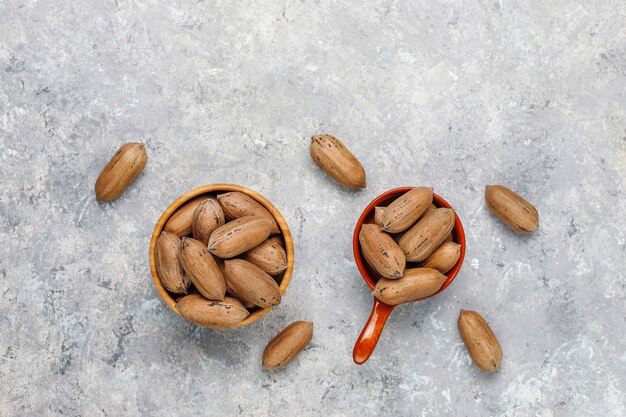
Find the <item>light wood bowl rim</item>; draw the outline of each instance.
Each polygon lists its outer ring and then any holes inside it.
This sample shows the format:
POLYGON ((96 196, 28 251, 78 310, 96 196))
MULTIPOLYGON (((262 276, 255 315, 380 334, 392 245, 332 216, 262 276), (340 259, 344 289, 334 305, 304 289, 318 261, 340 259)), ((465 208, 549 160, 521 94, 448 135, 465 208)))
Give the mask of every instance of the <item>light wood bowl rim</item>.
MULTIPOLYGON (((268 200, 256 191, 240 185, 219 183, 205 185, 187 192, 176 199, 168 206, 160 217, 155 226, 151 239, 149 249, 149 258, 150 268, 154 284, 160 296, 170 309, 180 316, 179 312, 176 307, 176 302, 162 285, 156 269, 155 252, 156 241, 163 230, 165 224, 176 210, 185 203, 195 197, 205 194, 220 192, 241 192, 249 196, 262 205, 271 213, 280 228, 285 245, 287 260, 287 267, 283 274, 279 289, 282 298, 289 284, 293 272, 294 262, 294 253, 293 240, 288 225, 277 208, 268 200)), ((253 323, 268 313, 272 308, 264 308, 253 312, 247 318, 240 322, 230 326, 208 325, 201 325, 204 327, 218 329, 237 328, 253 323)))

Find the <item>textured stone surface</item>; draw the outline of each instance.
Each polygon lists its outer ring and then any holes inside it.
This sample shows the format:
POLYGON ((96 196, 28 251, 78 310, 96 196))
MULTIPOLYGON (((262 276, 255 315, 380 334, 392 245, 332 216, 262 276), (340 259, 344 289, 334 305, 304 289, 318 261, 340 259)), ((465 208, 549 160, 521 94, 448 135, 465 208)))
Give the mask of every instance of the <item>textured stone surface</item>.
POLYGON ((626 414, 625 212, 626 162, 626 4, 622 1, 343 1, 64 1, 4 0, 0 2, 0 410, 1 415, 171 416, 176 414, 288 416, 303 415, 622 416, 626 414), (175 197, 196 186, 216 182, 239 183, 257 190, 276 203, 293 230, 297 257, 294 277, 280 307, 254 325, 234 331, 207 331, 185 323, 165 307, 152 286, 147 259, 149 236, 160 213, 175 197), (352 260, 351 235, 357 217, 368 202, 387 188, 429 184, 456 207, 466 229, 469 249, 461 274, 443 295, 395 310, 372 359, 361 368, 351 363, 352 346, 369 313, 372 299, 352 260), (323 131, 341 137, 367 168, 368 188, 361 192, 347 192, 329 181, 308 156, 308 137, 323 131), (102 205, 95 201, 93 187, 98 174, 120 143, 144 140, 150 157, 145 171, 118 201, 102 205), (505 354, 500 375, 486 375, 471 364, 455 325, 460 307, 481 311, 499 338, 505 354), (506 184, 535 203, 540 213, 540 232, 519 238, 498 222, 483 206, 483 186, 492 183, 506 184), (261 370, 263 345, 283 326, 297 318, 316 322, 313 342, 294 364, 275 373, 261 370))

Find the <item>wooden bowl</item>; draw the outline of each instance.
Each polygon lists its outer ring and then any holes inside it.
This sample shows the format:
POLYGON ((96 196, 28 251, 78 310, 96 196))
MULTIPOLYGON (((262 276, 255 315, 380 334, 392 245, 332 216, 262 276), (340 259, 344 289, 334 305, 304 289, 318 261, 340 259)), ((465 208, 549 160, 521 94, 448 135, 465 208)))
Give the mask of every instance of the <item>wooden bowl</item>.
MULTIPOLYGON (((227 192, 240 192, 247 195, 262 205, 271 213, 278 224, 284 241, 287 259, 287 268, 279 275, 275 277, 280 282, 279 289, 281 298, 290 282, 294 264, 294 255, 293 240, 288 226, 281 214, 275 206, 260 194, 252 190, 242 186, 230 184, 209 184, 192 190, 184 194, 171 203, 160 217, 153 231, 149 249, 149 262, 154 284, 160 296, 173 311, 180 316, 176 306, 175 298, 181 296, 168 292, 163 286, 156 270, 155 253, 156 240, 160 236, 165 224, 174 212, 185 203, 195 197, 203 195, 215 195, 227 192)), ((251 313, 248 317, 241 322, 230 326, 208 325, 203 327, 221 329, 242 327, 254 322, 268 313, 272 308, 259 308, 251 313)))

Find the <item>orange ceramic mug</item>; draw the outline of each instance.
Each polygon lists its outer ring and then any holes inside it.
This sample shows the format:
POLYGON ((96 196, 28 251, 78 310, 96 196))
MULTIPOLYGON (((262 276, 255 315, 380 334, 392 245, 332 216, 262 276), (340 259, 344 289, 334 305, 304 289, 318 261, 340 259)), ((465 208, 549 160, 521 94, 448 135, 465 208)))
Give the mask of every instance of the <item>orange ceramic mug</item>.
MULTIPOLYGON (((401 187, 386 192, 374 199, 366 208, 358 220, 353 237, 353 245, 354 257, 360 273, 368 286, 373 290, 380 276, 365 262, 360 248, 359 235, 362 225, 374 222, 375 206, 386 206, 401 195, 412 189, 414 187, 401 187)), ((374 297, 374 303, 372 311, 354 347, 353 356, 355 363, 362 364, 369 359, 376 346, 388 317, 396 306, 385 304, 374 297)), ((447 274, 447 279, 439 290, 434 294, 426 298, 432 297, 447 288, 457 275, 463 263, 466 247, 465 234, 460 219, 455 212, 455 224, 453 230, 453 241, 461 245, 461 251, 459 259, 456 264, 447 274)), ((433 204, 438 207, 453 208, 442 198, 433 192, 433 204)))

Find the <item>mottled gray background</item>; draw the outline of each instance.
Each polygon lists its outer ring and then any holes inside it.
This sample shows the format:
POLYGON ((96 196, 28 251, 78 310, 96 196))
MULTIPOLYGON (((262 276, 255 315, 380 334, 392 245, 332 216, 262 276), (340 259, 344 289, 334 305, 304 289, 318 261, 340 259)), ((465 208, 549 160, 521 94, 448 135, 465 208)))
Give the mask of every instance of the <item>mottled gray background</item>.
POLYGON ((626 5, 622 0, 532 1, 257 1, 1 0, 0 11, 0 411, 3 416, 229 415, 290 416, 624 416, 626 412, 626 315, 625 310, 626 216, 626 5), (241 183, 264 194, 281 210, 293 232, 296 248, 296 270, 282 305, 256 324, 234 331, 209 331, 186 324, 165 307, 153 287, 148 266, 148 238, 161 211, 177 196, 194 187, 213 182, 241 183), (352 363, 352 346, 369 313, 372 299, 354 264, 351 243, 353 227, 363 207, 378 194, 401 185, 431 185, 455 206, 467 230, 468 253, 461 274, 445 293, 424 303, 403 306, 394 312, 372 359, 361 368, 352 363), (368 174, 368 189, 349 193, 330 181, 314 164, 308 154, 309 136, 324 131, 338 136, 360 158, 368 174), (93 185, 101 169, 122 142, 145 141, 150 159, 143 174, 118 201, 103 204, 95 202, 93 185), (501 374, 487 375, 472 365, 455 326, 460 307, 482 311, 505 350, 501 374), (518 237, 493 218, 483 204, 483 186, 492 183, 504 183, 534 202, 540 213, 541 230, 530 237, 518 237), (314 341, 295 363, 280 372, 262 370, 259 360, 266 342, 281 328, 297 318, 315 321, 314 341))

